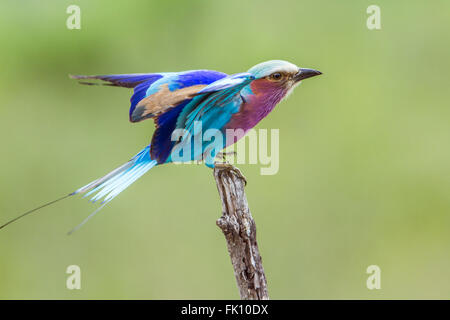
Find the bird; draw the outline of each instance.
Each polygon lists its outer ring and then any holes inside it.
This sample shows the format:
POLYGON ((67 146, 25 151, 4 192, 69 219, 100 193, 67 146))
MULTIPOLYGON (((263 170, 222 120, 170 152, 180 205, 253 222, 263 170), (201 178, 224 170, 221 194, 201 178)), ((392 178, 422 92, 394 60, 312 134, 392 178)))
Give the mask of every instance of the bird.
POLYGON ((140 151, 127 162, 105 175, 87 184, 64 196, 26 212, 0 226, 1 229, 27 215, 66 198, 77 195, 90 198, 91 202, 101 201, 99 207, 68 233, 76 231, 105 206, 138 179, 154 167, 179 161, 183 162, 203 159, 208 168, 220 167, 231 171, 245 179, 238 169, 225 162, 214 162, 215 157, 226 147, 235 143, 263 119, 286 97, 304 80, 322 74, 319 70, 299 67, 292 63, 282 60, 271 60, 254 65, 246 72, 228 75, 222 72, 211 70, 193 70, 178 72, 120 74, 104 75, 69 75, 84 85, 104 85, 134 89, 130 99, 129 120, 133 123, 153 119, 156 128, 149 144, 140 151), (214 139, 206 139, 202 138, 203 130, 212 130, 214 139), (228 136, 229 131, 239 133, 228 136), (221 134, 226 137, 221 139, 216 138, 221 134), (202 130, 197 129, 199 123, 202 130))

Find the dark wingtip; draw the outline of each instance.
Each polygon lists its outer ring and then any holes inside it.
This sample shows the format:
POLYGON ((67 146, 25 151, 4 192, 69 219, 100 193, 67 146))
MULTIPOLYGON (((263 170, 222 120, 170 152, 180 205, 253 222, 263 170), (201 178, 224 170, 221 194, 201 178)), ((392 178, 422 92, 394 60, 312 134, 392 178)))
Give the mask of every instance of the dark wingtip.
POLYGON ((136 107, 130 116, 130 121, 134 123, 143 120, 143 115, 146 109, 145 106, 138 106, 140 107, 136 107))
MULTIPOLYGON (((75 75, 69 74, 69 78, 77 80, 84 79, 99 79, 99 76, 78 75, 75 75)), ((88 85, 112 85, 114 84, 106 83, 102 83, 82 81, 79 81, 79 84, 88 85)))
POLYGON ((77 82, 80 84, 87 85, 100 85, 102 84, 90 82, 81 81, 77 82))
POLYGON ((97 75, 77 75, 69 74, 69 78, 74 79, 97 79, 100 77, 97 75))

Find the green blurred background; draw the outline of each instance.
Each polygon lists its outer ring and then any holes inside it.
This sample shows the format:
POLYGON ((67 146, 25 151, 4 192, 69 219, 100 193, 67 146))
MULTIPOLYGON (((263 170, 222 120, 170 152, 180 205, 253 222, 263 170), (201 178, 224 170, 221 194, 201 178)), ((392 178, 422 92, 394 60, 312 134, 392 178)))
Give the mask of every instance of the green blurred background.
MULTIPOLYGON (((128 123, 129 89, 81 86, 68 78, 68 74, 98 74, 173 71, 203 68, 239 73, 264 60, 280 59, 323 71, 323 76, 306 81, 257 128, 280 128, 280 170, 276 176, 260 176, 258 164, 240 166, 249 181, 247 195, 258 229, 258 239, 272 299, 450 298, 450 111, 449 107, 450 41, 450 1, 121 1, 2 1, 0 5, 0 94, 1 98, 0 117, 0 223, 53 198, 63 195, 120 165, 149 142, 154 126, 150 120, 137 124, 128 123), (366 8, 371 4, 380 5, 382 30, 371 31, 366 28, 366 8), (366 268, 373 263, 381 268, 381 290, 366 289, 366 268), (67 7, 72 3, 81 7, 81 30, 66 29, 67 7)), ((165 166, 155 169, 134 184, 72 237, 65 234, 95 208, 85 200, 69 199, 0 231, 0 298, 127 299, 222 299, 239 297, 224 238, 215 223, 222 209, 211 171, 204 166, 165 166), (82 290, 66 290, 66 267, 73 264, 81 266, 82 290)))

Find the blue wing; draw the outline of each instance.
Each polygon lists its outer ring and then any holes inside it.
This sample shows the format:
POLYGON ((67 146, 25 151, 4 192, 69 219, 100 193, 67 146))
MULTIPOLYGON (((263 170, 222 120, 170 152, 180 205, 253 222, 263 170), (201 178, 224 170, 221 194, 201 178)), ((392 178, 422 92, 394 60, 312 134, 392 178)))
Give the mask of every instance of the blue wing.
POLYGON ((207 70, 195 70, 181 72, 163 73, 98 75, 70 75, 71 78, 79 80, 80 84, 93 85, 102 85, 115 86, 135 89, 130 99, 130 107, 129 114, 131 122, 136 122, 151 118, 159 114, 164 112, 168 109, 177 105, 189 98, 204 86, 216 81, 227 76, 225 73, 207 70), (185 89, 184 100, 182 94, 177 90, 185 89), (158 112, 152 112, 154 108, 158 112), (196 88, 186 89, 190 87, 196 88), (102 82, 95 82, 97 80, 102 82), (145 101, 141 100, 148 99, 145 101))
POLYGON ((152 137, 150 153, 152 158, 158 161, 158 163, 164 163, 168 157, 174 144, 171 138, 172 133, 175 128, 178 117, 186 105, 188 105, 199 90, 216 81, 227 76, 226 74, 220 72, 207 70, 196 70, 177 73, 167 73, 161 78, 147 86, 144 82, 135 88, 135 93, 132 97, 132 104, 130 108, 130 120, 133 122, 141 121, 153 117, 157 128, 152 137), (133 98, 139 94, 143 95, 133 98), (140 86, 139 93, 137 91, 140 86))
MULTIPOLYGON (((191 145, 190 159, 184 160, 198 160, 202 159, 204 153, 207 148, 211 148, 211 143, 205 142, 199 135, 209 129, 222 130, 225 125, 230 121, 232 115, 239 111, 241 105, 244 102, 240 94, 242 89, 255 79, 254 76, 248 73, 239 73, 219 80, 201 89, 193 100, 187 104, 179 114, 176 125, 176 129, 184 129, 184 134, 175 146, 182 149, 187 145, 191 145), (202 143, 202 148, 197 150, 192 145, 195 140, 199 138, 202 143), (200 122, 202 126, 202 132, 199 132, 194 129, 196 122, 200 122)), ((219 147, 223 148, 225 141, 223 141, 221 146, 214 145, 214 148, 219 147)), ((168 161, 174 160, 169 157, 168 161)))
POLYGON ((85 76, 71 76, 72 78, 77 79, 83 84, 100 84, 130 88, 135 88, 130 100, 129 118, 131 122, 138 122, 150 118, 154 118, 157 128, 152 139, 150 155, 160 163, 164 163, 168 156, 173 145, 171 139, 171 133, 175 128, 178 117, 185 106, 188 105, 192 98, 196 96, 197 92, 212 83, 227 76, 226 74, 221 72, 208 70, 193 70, 189 71, 166 73, 132 74, 101 75, 85 76), (85 80, 104 81, 100 83, 85 80))
POLYGON ((187 100, 189 100, 202 88, 222 78, 226 77, 226 74, 220 72, 207 70, 195 70, 176 73, 163 73, 161 78, 156 81, 150 83, 144 82, 140 84, 135 88, 135 92, 131 98, 130 117, 130 122, 138 122, 161 114, 187 100))
MULTIPOLYGON (((221 129, 228 121, 232 114, 238 111, 240 104, 243 102, 239 92, 247 85, 254 80, 254 76, 248 73, 239 73, 219 80, 207 86, 198 92, 197 96, 192 101, 183 111, 180 115, 177 122, 177 128, 183 128, 191 132, 194 121, 200 121, 210 123, 216 119, 217 113, 224 114, 228 118, 226 122, 222 121, 218 121, 216 125, 206 127, 211 128, 221 129)), ((204 128, 206 123, 203 123, 204 128)))

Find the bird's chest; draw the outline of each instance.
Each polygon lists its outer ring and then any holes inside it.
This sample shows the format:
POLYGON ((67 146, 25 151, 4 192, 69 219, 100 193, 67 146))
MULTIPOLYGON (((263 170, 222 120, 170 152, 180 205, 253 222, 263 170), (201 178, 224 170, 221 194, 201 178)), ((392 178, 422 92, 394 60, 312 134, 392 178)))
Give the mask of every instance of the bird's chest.
POLYGON ((228 145, 237 141, 251 129, 254 127, 272 111, 278 102, 280 102, 284 95, 280 95, 267 93, 266 94, 250 95, 244 98, 244 103, 240 107, 239 111, 233 114, 225 129, 236 131, 236 137, 235 141, 227 141, 227 145, 228 145))

